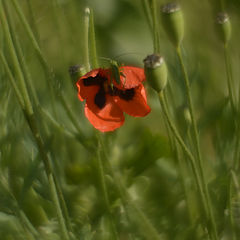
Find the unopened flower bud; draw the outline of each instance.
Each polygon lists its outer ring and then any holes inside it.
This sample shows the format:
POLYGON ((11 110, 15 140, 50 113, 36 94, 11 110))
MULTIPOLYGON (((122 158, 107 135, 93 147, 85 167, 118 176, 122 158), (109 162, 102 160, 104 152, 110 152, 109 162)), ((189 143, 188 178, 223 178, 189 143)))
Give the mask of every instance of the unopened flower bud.
POLYGON ((184 105, 180 106, 177 110, 177 118, 179 126, 179 128, 182 133, 182 134, 186 134, 187 130, 188 130, 192 123, 191 115, 188 107, 184 105))
POLYGON ((84 66, 80 65, 73 65, 75 66, 70 66, 69 69, 69 73, 74 83, 75 84, 79 78, 83 76, 85 73, 86 75, 86 70, 84 66))
POLYGON ((162 13, 162 19, 163 25, 168 36, 174 45, 175 47, 179 47, 183 39, 184 33, 184 21, 182 12, 180 7, 179 4, 175 3, 169 3, 164 5, 163 5, 161 9, 162 13))
POLYGON ((148 81, 148 82, 152 88, 158 92, 162 91, 165 87, 167 83, 167 69, 166 64, 163 57, 157 54, 151 54, 153 55, 148 55, 144 60, 144 64, 145 74, 148 81))
POLYGON ((223 12, 219 12, 216 19, 217 27, 216 25, 218 35, 220 40, 225 44, 227 44, 231 37, 231 23, 228 14, 223 12))
POLYGON ((188 107, 184 107, 183 110, 183 116, 185 121, 187 125, 191 125, 192 121, 190 112, 188 107))

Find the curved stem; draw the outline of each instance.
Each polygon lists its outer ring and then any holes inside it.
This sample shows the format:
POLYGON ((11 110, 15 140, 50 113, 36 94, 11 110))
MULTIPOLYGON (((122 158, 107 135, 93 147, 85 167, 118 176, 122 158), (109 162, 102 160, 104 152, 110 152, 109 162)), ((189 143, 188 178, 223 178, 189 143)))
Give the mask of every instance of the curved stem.
POLYGON ((155 228, 144 213, 132 200, 128 193, 126 188, 123 184, 121 178, 117 176, 117 175, 113 169, 106 151, 105 145, 101 137, 102 136, 99 136, 99 140, 105 157, 105 162, 114 180, 114 183, 123 203, 125 208, 128 206, 134 211, 138 218, 137 219, 141 224, 144 228, 145 229, 141 229, 142 234, 147 238, 145 239, 154 240, 161 240, 161 238, 155 228))
MULTIPOLYGON (((54 82, 56 82, 56 78, 47 61, 42 53, 41 49, 25 17, 17 1, 13 0, 12 2, 15 9, 18 15, 19 19, 27 34, 40 62, 42 65, 45 75, 47 79, 47 84, 49 85, 51 100, 52 107, 54 114, 55 119, 57 115, 55 109, 55 105, 53 104, 54 94, 54 82)), ((60 102, 61 100, 62 105, 64 108, 70 119, 74 118, 73 124, 75 125, 76 122, 78 122, 73 115, 69 115, 70 113, 69 109, 67 108, 68 106, 65 102, 63 95, 62 97, 62 93, 59 89, 57 93, 58 95, 60 102)), ((78 131, 79 135, 83 140, 85 137, 81 130, 79 132, 78 131)), ((80 127, 76 129, 80 130, 80 127)))
MULTIPOLYGON (((102 190, 103 196, 103 198, 107 212, 110 222, 111 225, 112 239, 115 240, 119 239, 118 236, 114 220, 111 209, 110 204, 109 197, 106 184, 104 170, 100 151, 101 147, 100 141, 99 139, 97 154, 97 168, 99 176, 100 184, 102 190)), ((100 139, 100 136, 99 137, 100 139)))
POLYGON ((89 37, 91 57, 91 67, 94 69, 99 67, 97 56, 96 41, 95 34, 94 21, 94 17, 92 9, 90 9, 90 16, 89 33, 89 37))
MULTIPOLYGON (((12 63, 18 79, 20 87, 20 93, 24 102, 24 108, 21 103, 22 110, 24 114, 37 146, 43 162, 45 171, 50 185, 50 189, 52 194, 53 201, 56 207, 59 224, 61 227, 62 236, 64 240, 69 240, 69 237, 66 225, 64 219, 62 211, 60 207, 60 198, 59 193, 57 188, 56 177, 53 181, 53 171, 50 162, 50 160, 45 150, 43 142, 40 136, 40 133, 37 124, 28 92, 23 74, 19 63, 10 33, 8 23, 5 14, 3 10, 2 0, 0 0, 0 18, 3 25, 3 29, 5 36, 12 63)), ((7 73, 11 73, 10 72, 7 65, 7 73)), ((9 76, 10 79, 13 78, 11 74, 9 76)))
POLYGON ((149 0, 141 0, 142 6, 143 6, 143 10, 147 20, 148 25, 151 31, 152 32, 153 32, 152 29, 152 17, 150 8, 149 4, 149 0))
POLYGON ((88 8, 85 9, 84 22, 84 62, 87 73, 88 72, 90 71, 89 56, 89 23, 90 13, 90 9, 88 8))
POLYGON ((157 12, 157 7, 156 0, 151 0, 152 20, 153 25, 152 29, 153 33, 154 49, 154 53, 158 53, 160 52, 159 35, 158 25, 157 12))
POLYGON ((224 56, 226 69, 227 77, 228 92, 231 106, 233 114, 237 113, 236 112, 234 97, 233 84, 233 80, 232 76, 231 65, 230 60, 228 54, 228 49, 226 43, 224 46, 224 56))
MULTIPOLYGON (((160 92, 159 95, 159 100, 162 107, 163 112, 166 118, 170 128, 174 136, 181 147, 188 157, 190 161, 191 166, 193 170, 193 172, 198 189, 200 197, 203 207, 205 215, 207 222, 210 217, 208 211, 209 211, 208 207, 207 198, 204 191, 203 184, 201 180, 200 174, 198 170, 199 169, 197 165, 194 157, 185 144, 170 118, 169 113, 168 113, 165 101, 164 96, 162 92, 160 92)), ((218 238, 213 235, 213 239, 217 239, 218 238)), ((209 231, 210 236, 211 235, 211 231, 209 231)))
POLYGON ((200 150, 200 146, 198 132, 197 127, 193 106, 192 98, 190 92, 190 85, 187 72, 185 66, 183 62, 181 48, 177 46, 176 50, 177 54, 180 64, 184 78, 184 80, 189 108, 190 113, 193 127, 193 134, 196 147, 198 164, 200 171, 201 182, 202 182, 206 205, 207 211, 207 215, 209 216, 211 225, 211 229, 210 229, 213 235, 213 239, 218 239, 216 227, 216 224, 210 199, 206 181, 204 174, 203 167, 203 163, 200 150))

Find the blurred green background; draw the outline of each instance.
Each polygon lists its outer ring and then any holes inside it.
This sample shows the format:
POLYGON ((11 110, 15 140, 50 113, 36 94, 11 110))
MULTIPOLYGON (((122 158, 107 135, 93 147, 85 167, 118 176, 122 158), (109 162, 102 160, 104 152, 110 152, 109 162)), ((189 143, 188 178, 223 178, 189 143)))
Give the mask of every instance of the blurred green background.
MULTIPOLYGON (((54 86, 54 97, 52 98, 47 78, 30 40, 11 2, 5 0, 14 26, 12 33, 20 44, 33 87, 44 113, 38 111, 38 106, 34 105, 37 115, 38 124, 45 146, 63 191, 76 239, 114 239, 109 232, 111 227, 105 210, 96 167, 96 156, 80 145, 77 129, 95 144, 95 131, 84 115, 83 108, 84 104, 78 100, 75 84, 70 77, 68 70, 70 66, 84 63, 84 9, 89 6, 94 12, 97 50, 100 64, 104 64, 100 57, 112 58, 124 64, 143 67, 143 59, 153 52, 153 41, 140 0, 51 0, 47 1, 35 0, 24 0, 18 1, 40 46, 49 67, 55 75, 55 81, 50 84, 54 86), (60 90, 80 127, 76 129, 58 96, 60 90), (54 121, 49 120, 49 114, 54 121), (72 135, 68 132, 77 133, 72 135)), ((109 157, 115 172, 119 175, 134 201, 156 228, 161 239, 206 239, 199 223, 202 216, 197 212, 198 204, 191 171, 186 173, 186 185, 190 193, 190 199, 186 200, 180 176, 181 172, 171 146, 157 96, 152 89, 146 85, 151 112, 147 117, 141 118, 126 117, 125 125, 113 133, 107 134, 103 137, 107 145, 109 157), (188 214, 189 208, 193 216, 189 218, 188 214)), ((217 36, 215 29, 215 16, 221 9, 220 1, 214 1, 180 0, 185 22, 185 34, 183 44, 184 61, 188 71, 201 140, 201 146, 204 158, 204 166, 216 215, 219 234, 224 239, 232 239, 229 220, 225 210, 228 208, 228 177, 235 145, 235 137, 234 117, 229 106, 223 47, 217 36)), ((14 94, 3 66, 0 65, 0 198, 0 234, 3 240, 20 239, 61 239, 54 208, 50 198, 48 185, 36 146, 14 94), (27 223, 36 231, 35 236, 29 229, 27 223), (20 209, 28 220, 23 222, 20 209)), ((169 85, 167 91, 172 116, 176 121, 182 136, 186 137, 188 126, 183 114, 186 101, 182 75, 175 52, 164 31, 159 16, 160 47, 169 69, 169 85)), ((114 181, 107 170, 107 179, 110 201, 120 239, 149 239, 144 233, 144 225, 130 209, 129 218, 114 186, 114 181)), ((239 95, 239 44, 240 38, 239 25, 240 2, 236 0, 221 1, 225 10, 229 13, 232 25, 232 36, 229 46, 229 50, 235 95, 239 95)), ((0 46, 8 61, 13 74, 14 70, 10 60, 6 40, 0 28, 0 46)), ((239 204, 234 196, 229 200, 234 202, 234 216, 239 224, 239 204)), ((167 2, 158 0, 158 7, 167 2)))

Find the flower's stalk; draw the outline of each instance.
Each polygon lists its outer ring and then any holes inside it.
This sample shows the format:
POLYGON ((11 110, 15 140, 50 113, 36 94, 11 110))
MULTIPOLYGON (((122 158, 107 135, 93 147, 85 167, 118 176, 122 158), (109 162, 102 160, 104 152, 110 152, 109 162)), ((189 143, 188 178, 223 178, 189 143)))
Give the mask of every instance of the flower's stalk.
POLYGON ((150 0, 151 2, 152 19, 153 27, 152 26, 153 35, 154 49, 154 53, 159 53, 160 51, 159 34, 158 18, 157 15, 157 5, 156 0, 150 0))
POLYGON ((90 70, 90 66, 89 49, 89 24, 90 14, 90 10, 89 8, 85 8, 84 23, 84 64, 87 72, 91 71, 90 70))
MULTIPOLYGON (((112 237, 113 240, 117 240, 119 239, 113 215, 111 210, 109 196, 107 188, 106 183, 105 177, 103 164, 101 154, 100 140, 97 141, 99 141, 98 145, 97 154, 97 167, 100 183, 101 188, 102 190, 103 198, 105 205, 106 210, 108 215, 111 227, 112 237)), ((100 138, 99 134, 98 133, 98 138, 100 138)))
POLYGON ((200 179, 200 176, 198 172, 198 168, 194 157, 188 148, 185 144, 183 140, 177 130, 174 124, 170 118, 166 105, 166 104, 163 93, 162 91, 158 93, 159 97, 159 100, 164 114, 167 120, 169 126, 174 136, 181 147, 188 157, 190 161, 192 167, 196 182, 197 185, 199 190, 203 205, 203 207, 205 210, 206 213, 206 203, 202 186, 200 179))
POLYGON ((152 22, 152 16, 149 3, 149 0, 141 0, 142 5, 144 13, 146 17, 147 21, 147 23, 151 32, 153 33, 152 27, 153 29, 152 22))
POLYGON ((221 43, 223 45, 224 51, 224 57, 226 70, 227 78, 228 91, 231 107, 234 115, 236 113, 235 102, 235 96, 234 92, 233 81, 231 63, 228 53, 228 45, 231 38, 232 32, 231 22, 229 16, 226 12, 219 12, 216 18, 216 22, 215 26, 218 39, 221 43))
MULTIPOLYGON (((60 207, 59 198, 60 200, 59 194, 57 194, 56 178, 54 178, 54 181, 52 180, 53 176, 53 171, 47 154, 45 150, 43 142, 40 136, 32 106, 27 89, 24 77, 17 58, 16 51, 13 44, 9 29, 8 23, 5 14, 3 10, 2 0, 0 0, 0 17, 3 27, 3 31, 5 35, 8 48, 12 63, 17 77, 19 81, 19 85, 20 87, 18 92, 22 95, 23 103, 24 101, 24 106, 22 110, 32 133, 36 143, 43 162, 45 171, 48 178, 54 203, 55 203, 56 208, 60 207)), ((68 240, 69 236, 63 216, 61 208, 57 209, 57 214, 59 222, 61 229, 63 239, 68 240)), ((6 72, 11 73, 8 67, 6 72)), ((13 78, 10 73, 9 78, 13 78)), ((11 80, 11 82, 13 81, 15 80, 11 80)), ((21 105, 22 107, 22 102, 21 105)))
POLYGON ((91 62, 91 68, 95 69, 99 67, 97 55, 96 42, 95 34, 94 19, 94 15, 92 9, 90 9, 90 14, 89 31, 89 36, 90 48, 91 56, 90 54, 91 62))
POLYGON ((220 5, 221 11, 224 11, 225 7, 225 3, 224 0, 220 0, 220 5))
POLYGON ((188 76, 183 60, 182 56, 181 47, 180 46, 176 48, 176 50, 177 54, 181 68, 183 74, 186 91, 188 104, 189 106, 189 110, 191 117, 193 129, 193 135, 195 143, 195 146, 197 154, 198 165, 199 167, 201 180, 204 192, 204 197, 207 209, 208 216, 211 224, 211 228, 213 239, 218 239, 216 225, 215 218, 214 218, 212 206, 206 181, 203 168, 203 163, 200 150, 199 136, 198 133, 196 121, 194 112, 192 99, 190 89, 190 85, 188 76))
MULTIPOLYGON (((173 140, 174 154, 177 161, 178 169, 179 169, 180 179, 181 185, 183 190, 186 203, 187 207, 188 215, 188 220, 192 226, 194 223, 194 215, 191 201, 190 196, 191 193, 188 190, 188 188, 186 182, 186 178, 188 177, 186 173, 186 166, 184 159, 181 158, 179 150, 179 146, 177 143, 177 141, 175 137, 173 140)), ((167 107, 166 112, 169 112, 167 107)), ((167 104, 165 105, 167 106, 167 104)), ((165 99, 165 96, 164 97, 165 99)))
POLYGON ((226 70, 227 74, 227 78, 228 92, 231 106, 233 114, 235 115, 236 112, 234 92, 233 89, 233 80, 231 66, 231 62, 229 58, 228 51, 228 47, 225 43, 224 48, 224 55, 226 70))
POLYGON ((105 144, 103 140, 102 139, 101 135, 99 135, 99 139, 100 147, 102 148, 105 160, 106 165, 110 173, 114 180, 114 183, 124 205, 125 210, 128 211, 127 206, 131 208, 134 211, 138 218, 138 221, 141 222, 141 225, 144 226, 144 229, 141 228, 141 231, 144 236, 149 240, 161 240, 161 238, 155 228, 144 213, 132 200, 125 187, 122 182, 121 178, 117 176, 117 175, 113 169, 111 164, 109 160, 108 153, 107 155, 105 144))

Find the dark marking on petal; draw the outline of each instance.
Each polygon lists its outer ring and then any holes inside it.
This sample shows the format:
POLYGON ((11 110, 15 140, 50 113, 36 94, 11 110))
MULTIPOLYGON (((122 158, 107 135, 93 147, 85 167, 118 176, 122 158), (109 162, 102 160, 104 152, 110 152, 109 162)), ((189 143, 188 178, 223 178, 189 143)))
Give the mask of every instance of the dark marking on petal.
POLYGON ((91 76, 87 78, 83 79, 83 83, 85 87, 86 86, 101 85, 104 81, 107 81, 107 78, 103 77, 98 74, 94 77, 91 77, 91 76))
POLYGON ((99 108, 101 109, 105 106, 106 102, 106 98, 105 93, 103 88, 102 86, 96 95, 95 94, 94 102, 98 107, 99 108))
POLYGON ((118 91, 117 95, 122 99, 128 101, 132 100, 135 94, 135 92, 134 88, 132 88, 130 89, 122 90, 118 90, 118 91))

